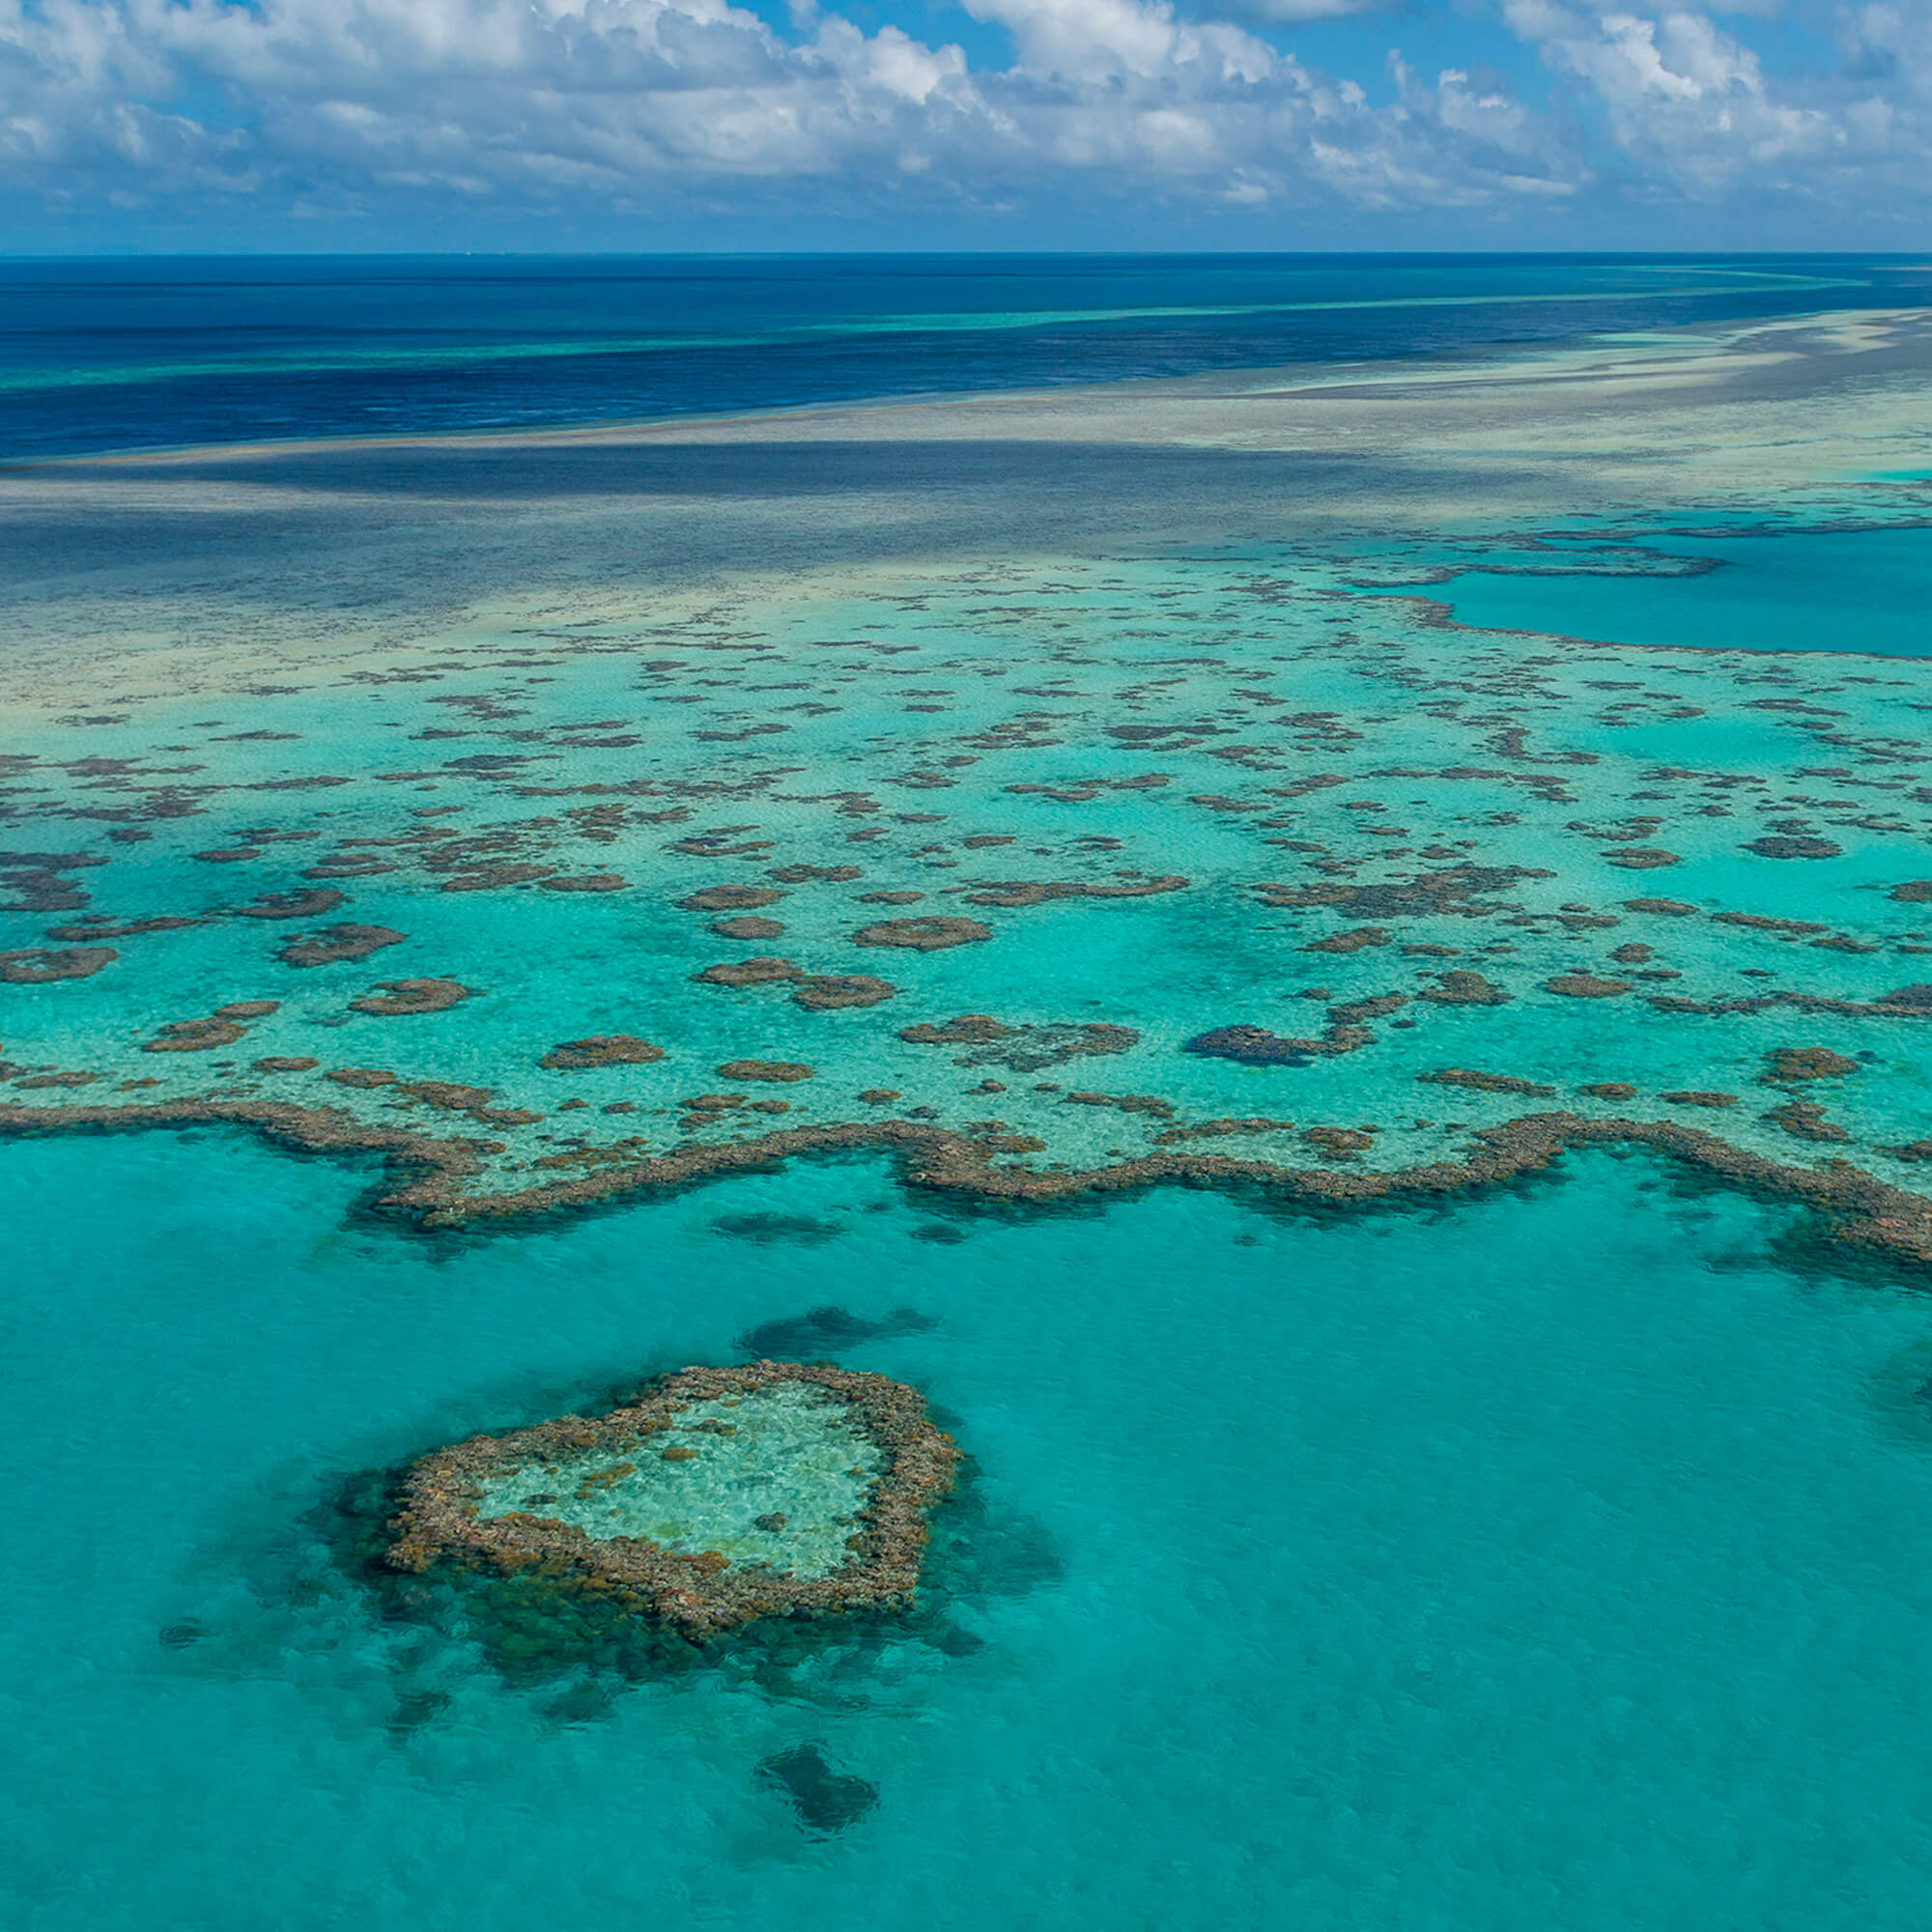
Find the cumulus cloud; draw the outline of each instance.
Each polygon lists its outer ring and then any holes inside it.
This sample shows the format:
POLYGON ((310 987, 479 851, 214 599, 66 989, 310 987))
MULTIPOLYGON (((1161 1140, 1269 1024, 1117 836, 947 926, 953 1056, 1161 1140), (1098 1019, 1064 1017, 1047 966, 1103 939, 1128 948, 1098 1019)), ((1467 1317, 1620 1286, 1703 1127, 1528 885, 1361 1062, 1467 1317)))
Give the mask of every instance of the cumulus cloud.
POLYGON ((1499 76, 1458 66, 1424 74, 1395 55, 1359 80, 1298 60, 1279 24, 1354 13, 1377 0, 1239 0, 1240 18, 1184 16, 1167 0, 964 0, 1011 43, 1007 66, 973 65, 958 44, 931 44, 896 24, 866 30, 836 10, 798 0, 789 36, 729 0, 0 0, 0 184, 50 208, 136 203, 354 213, 415 194, 535 209, 575 203, 651 210, 836 193, 854 206, 910 197, 940 210, 1012 207, 1078 185, 1221 207, 1392 210, 1551 206, 1589 185, 1585 133, 1593 118, 1628 173, 1705 200, 1770 180, 1812 193, 1857 165, 1923 166, 1932 85, 1928 0, 1881 0, 1845 15, 1841 72, 1797 85, 1774 80, 1751 46, 1702 12, 1597 11, 1549 0, 1499 0, 1508 28, 1560 77, 1569 99, 1532 108, 1499 76))
POLYGON ((1621 158, 1636 174, 1710 204, 1739 193, 1776 192, 1849 213, 1922 218, 1932 158, 1932 5, 1926 0, 1891 0, 1840 14, 1840 64, 1778 77, 1738 32, 1719 27, 1708 12, 1576 9, 1554 0, 1504 0, 1508 24, 1596 108, 1621 158))

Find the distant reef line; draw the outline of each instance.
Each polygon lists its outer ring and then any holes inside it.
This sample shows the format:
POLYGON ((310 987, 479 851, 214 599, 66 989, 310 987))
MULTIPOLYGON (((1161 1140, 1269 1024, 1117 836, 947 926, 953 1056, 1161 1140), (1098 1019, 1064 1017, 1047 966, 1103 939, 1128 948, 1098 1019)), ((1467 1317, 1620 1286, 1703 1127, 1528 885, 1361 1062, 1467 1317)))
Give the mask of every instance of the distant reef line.
POLYGON ((1736 1188, 1817 1209, 1829 1240, 1846 1249, 1932 1268, 1932 1199, 1892 1185, 1839 1158, 1809 1169, 1788 1166, 1734 1145, 1717 1134, 1669 1122, 1589 1118, 1562 1111, 1528 1114, 1471 1134, 1480 1147, 1465 1158, 1387 1171, 1295 1168, 1225 1156, 1157 1151, 1088 1169, 1042 1172, 991 1166, 985 1143, 952 1130, 899 1121, 800 1126, 724 1145, 690 1145, 511 1192, 469 1194, 463 1185, 482 1170, 485 1156, 467 1140, 373 1125, 338 1110, 267 1101, 185 1098, 119 1107, 0 1108, 0 1139, 222 1125, 247 1128, 272 1143, 307 1153, 384 1156, 392 1176, 371 1205, 436 1230, 507 1220, 683 1187, 737 1172, 768 1170, 796 1156, 870 1149, 894 1155, 902 1184, 991 1202, 1050 1205, 1167 1185, 1256 1190, 1310 1208, 1394 1206, 1489 1190, 1548 1170, 1568 1151, 1645 1146, 1736 1188))

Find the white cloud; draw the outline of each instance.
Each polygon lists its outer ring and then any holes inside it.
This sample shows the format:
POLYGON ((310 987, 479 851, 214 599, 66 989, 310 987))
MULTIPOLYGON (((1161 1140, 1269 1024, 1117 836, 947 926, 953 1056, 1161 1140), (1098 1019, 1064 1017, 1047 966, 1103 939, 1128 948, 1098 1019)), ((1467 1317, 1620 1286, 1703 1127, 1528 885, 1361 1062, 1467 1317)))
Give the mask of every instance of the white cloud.
POLYGON ((1932 7, 1927 0, 1892 0, 1849 14, 1844 35, 1847 57, 1840 70, 1776 78, 1753 49, 1703 12, 1586 11, 1544 0, 1505 0, 1505 17, 1520 38, 1538 46, 1548 66, 1579 82, 1628 165, 1655 181, 1710 203, 1739 192, 1781 191, 1814 202, 1866 210, 1889 201, 1900 215, 1922 213, 1932 174, 1932 7), (1889 192, 1899 186, 1907 192, 1902 205, 1889 192))
MULTIPOLYGON (((867 32, 820 0, 792 0, 793 38, 721 0, 0 0, 0 179, 11 194, 79 209, 132 194, 148 204, 357 211, 411 192, 544 209, 571 200, 626 207, 729 206, 732 194, 836 192, 849 205, 912 193, 937 209, 1022 204, 1073 184, 1197 201, 1204 208, 1506 209, 1569 197, 1592 182, 1578 122, 1561 104, 1533 108, 1473 66, 1421 75, 1396 55, 1376 99, 1358 81, 1322 72, 1261 35, 1254 23, 1333 17, 1377 0, 1234 0, 1247 21, 1183 16, 1169 0, 964 0, 975 17, 1005 29, 1015 51, 1010 66, 973 68, 959 45, 931 45, 895 24, 867 32)), ((1812 196, 1851 193, 1860 168, 1878 170, 1922 201, 1932 132, 1932 0, 1877 0, 1843 16, 1841 73, 1777 81, 1744 39, 1701 11, 1596 10, 1554 0, 1498 0, 1510 31, 1539 51, 1606 138, 1620 171, 1658 190, 1710 201, 1767 185, 1812 196)))

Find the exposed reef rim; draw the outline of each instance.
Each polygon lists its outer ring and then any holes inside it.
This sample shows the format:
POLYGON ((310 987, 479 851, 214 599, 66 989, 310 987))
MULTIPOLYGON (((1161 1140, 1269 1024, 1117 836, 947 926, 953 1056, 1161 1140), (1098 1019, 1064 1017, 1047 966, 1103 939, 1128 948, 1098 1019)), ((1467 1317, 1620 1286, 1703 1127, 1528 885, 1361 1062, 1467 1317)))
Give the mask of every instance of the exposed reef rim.
POLYGON ((960 1451, 935 1425, 920 1391, 878 1374, 815 1364, 761 1360, 731 1367, 696 1366, 660 1378, 626 1404, 600 1417, 561 1416, 500 1435, 480 1434, 419 1458, 404 1478, 386 1561, 392 1569, 419 1573, 440 1560, 556 1576, 561 1583, 610 1595, 620 1608, 649 1612, 696 1638, 765 1615, 840 1614, 852 1607, 903 1604, 914 1595, 925 1541, 924 1512, 952 1491, 960 1451), (674 1428, 673 1417, 697 1402, 760 1393, 784 1383, 803 1384, 836 1400, 887 1458, 859 1516, 850 1557, 826 1577, 802 1577, 761 1565, 732 1565, 716 1551, 680 1552, 631 1536, 596 1538, 566 1522, 522 1512, 483 1519, 475 1512, 483 1478, 507 1466, 609 1450, 627 1451, 674 1428))
POLYGON ((1057 1203, 1168 1184, 1263 1188, 1287 1201, 1327 1208, 1437 1199, 1491 1189, 1546 1170, 1570 1150, 1640 1144, 1719 1179, 1821 1211, 1828 1238, 1849 1249, 1932 1268, 1932 1199, 1893 1185, 1838 1157, 1807 1169, 1782 1164, 1702 1129, 1623 1117, 1592 1118, 1558 1110, 1523 1115, 1470 1134, 1479 1147, 1466 1157, 1394 1170, 1301 1168, 1219 1155, 1154 1151, 1093 1168, 1045 1171, 992 1167, 989 1147, 967 1134, 901 1120, 798 1126, 728 1144, 695 1144, 512 1192, 469 1195, 462 1187, 484 1164, 478 1142, 372 1125, 338 1110, 266 1101, 187 1098, 126 1106, 0 1107, 0 1138, 236 1124, 301 1152, 384 1155, 400 1184, 384 1186, 371 1205, 435 1231, 613 1202, 626 1195, 664 1192, 820 1152, 874 1149, 895 1155, 906 1185, 1004 1203, 1057 1203))

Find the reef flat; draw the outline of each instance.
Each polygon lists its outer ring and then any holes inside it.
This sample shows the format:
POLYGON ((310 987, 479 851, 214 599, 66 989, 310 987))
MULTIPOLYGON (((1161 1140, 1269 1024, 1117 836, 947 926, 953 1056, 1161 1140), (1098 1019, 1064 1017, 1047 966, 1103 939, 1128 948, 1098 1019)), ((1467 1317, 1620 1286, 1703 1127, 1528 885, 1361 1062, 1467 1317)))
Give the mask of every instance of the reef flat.
POLYGON ((1863 655, 1856 608, 1794 653, 1718 630, 1680 649, 1457 623, 1460 575, 1682 583, 1711 573, 1697 537, 1928 531, 1932 492, 1905 461, 1932 426, 1932 347, 1918 319, 1859 316, 1670 344, 1609 344, 1348 376, 1275 376, 482 443, 217 453, 15 471, 0 502, 16 530, 0 867, 0 1132, 234 1122, 306 1148, 389 1155, 388 1203, 440 1224, 577 1203, 822 1150, 883 1145, 923 1183, 1011 1199, 1205 1179, 1337 1202, 1487 1185, 1586 1143, 1635 1141, 1820 1207, 1849 1240, 1932 1260, 1921 1028, 1932 1018, 1932 670, 1918 657, 1863 655), (139 587, 76 589, 49 563, 57 526, 85 548, 165 503, 206 537, 211 583, 145 565, 139 587), (546 478, 491 550, 487 499, 449 505, 502 452, 546 478), (497 576, 484 598, 441 582, 466 544, 497 576), (706 524, 706 480, 725 455, 748 485, 706 524), (961 498, 935 515, 917 466, 944 458, 961 498), (270 557, 278 518, 315 537, 298 566, 270 557), (574 545, 574 583, 532 559, 574 545))
POLYGON ((568 1415, 502 1437, 478 1436, 418 1461, 405 1479, 387 1560, 395 1569, 419 1572, 443 1559, 555 1577, 558 1588, 594 1594, 698 1635, 765 1616, 833 1613, 909 1601, 918 1580, 926 1509, 951 1491, 957 1453, 914 1390, 880 1376, 823 1366, 760 1361, 737 1368, 693 1368, 663 1379, 634 1402, 596 1420, 568 1415))

